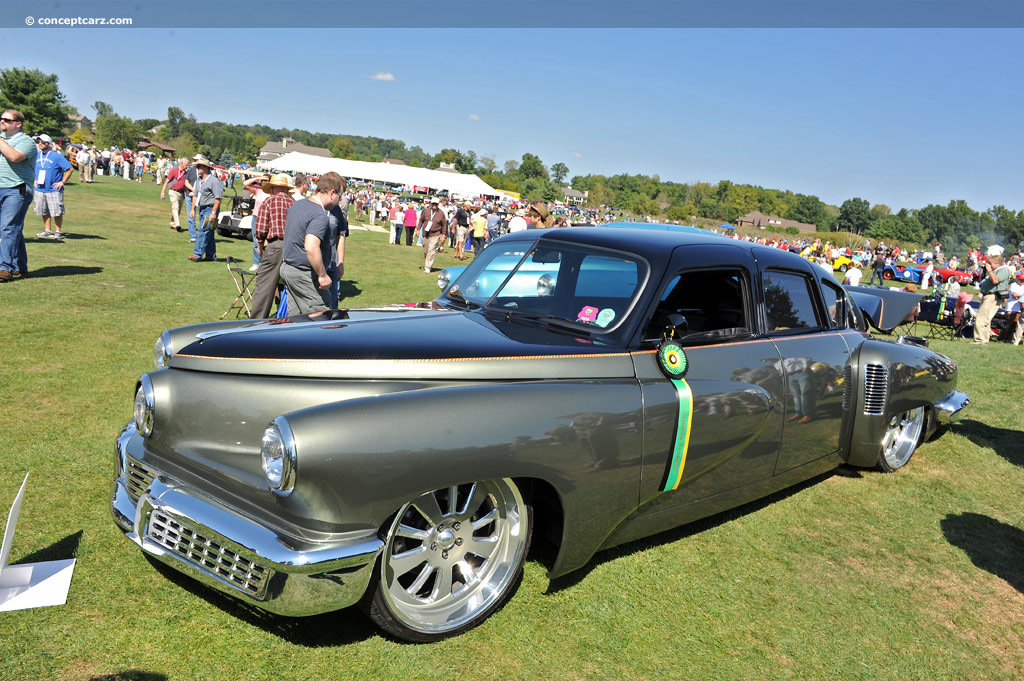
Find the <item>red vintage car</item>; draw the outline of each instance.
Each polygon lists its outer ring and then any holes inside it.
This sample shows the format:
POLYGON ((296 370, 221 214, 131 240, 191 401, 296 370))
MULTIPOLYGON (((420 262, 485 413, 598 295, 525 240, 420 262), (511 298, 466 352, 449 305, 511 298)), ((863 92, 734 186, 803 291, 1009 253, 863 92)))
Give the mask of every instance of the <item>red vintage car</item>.
POLYGON ((935 284, 941 284, 947 281, 950 277, 954 277, 962 284, 976 284, 980 277, 979 274, 959 269, 943 268, 936 268, 933 275, 933 280, 935 284))

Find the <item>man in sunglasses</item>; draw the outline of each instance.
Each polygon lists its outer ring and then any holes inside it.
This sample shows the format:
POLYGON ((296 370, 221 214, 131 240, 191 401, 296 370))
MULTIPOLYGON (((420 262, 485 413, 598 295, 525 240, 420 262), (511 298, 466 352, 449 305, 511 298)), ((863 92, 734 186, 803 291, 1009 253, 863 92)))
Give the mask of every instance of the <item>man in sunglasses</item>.
POLYGON ((25 215, 32 201, 33 173, 37 152, 36 146, 32 139, 22 131, 24 115, 17 111, 9 109, 0 114, 0 281, 6 281, 27 274, 27 253, 23 232, 25 215))

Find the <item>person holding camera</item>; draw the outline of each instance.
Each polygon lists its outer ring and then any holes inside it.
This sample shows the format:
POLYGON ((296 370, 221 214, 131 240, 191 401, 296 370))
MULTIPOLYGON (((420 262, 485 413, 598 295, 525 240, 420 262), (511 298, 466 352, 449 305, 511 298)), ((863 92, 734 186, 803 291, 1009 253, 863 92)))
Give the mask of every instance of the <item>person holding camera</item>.
POLYGON ((985 276, 979 284, 982 295, 982 302, 979 308, 974 330, 973 345, 986 345, 991 337, 991 322, 999 308, 1008 297, 1009 282, 1012 274, 1010 268, 1004 264, 1004 258, 1000 255, 991 255, 984 264, 985 276))

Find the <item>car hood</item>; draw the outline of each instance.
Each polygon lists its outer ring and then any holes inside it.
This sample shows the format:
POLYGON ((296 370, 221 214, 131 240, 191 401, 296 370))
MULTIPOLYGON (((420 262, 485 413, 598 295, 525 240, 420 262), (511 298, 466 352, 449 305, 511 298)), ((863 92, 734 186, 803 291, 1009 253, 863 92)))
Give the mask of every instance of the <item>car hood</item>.
POLYGON ((177 351, 168 364, 172 369, 227 373, 333 378, 388 379, 479 379, 618 378, 634 376, 631 354, 621 348, 603 345, 600 340, 525 321, 514 321, 477 312, 399 307, 334 311, 318 319, 306 316, 199 334, 199 339, 177 351))

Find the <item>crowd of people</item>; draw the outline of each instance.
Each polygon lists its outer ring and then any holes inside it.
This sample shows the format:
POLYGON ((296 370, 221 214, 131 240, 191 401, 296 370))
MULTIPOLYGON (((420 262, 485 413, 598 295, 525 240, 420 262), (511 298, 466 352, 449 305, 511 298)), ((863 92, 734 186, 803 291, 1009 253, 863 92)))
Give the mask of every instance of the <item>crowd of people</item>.
MULTIPOLYGON (((255 174, 241 167, 224 171, 201 155, 173 161, 144 152, 70 145, 65 150, 47 134, 30 137, 23 132, 24 116, 16 110, 5 110, 0 119, 0 282, 21 278, 29 273, 23 225, 30 204, 43 225, 36 237, 61 241, 64 237, 64 187, 76 168, 85 184, 93 182, 96 175, 107 175, 141 182, 149 174, 160 187, 160 200, 170 200, 170 229, 183 232, 181 212, 184 208, 192 251, 189 261, 208 262, 217 260, 215 232, 223 203, 225 182, 244 172, 249 175, 242 185, 253 198, 253 267, 257 275, 251 317, 268 318, 281 289, 287 294, 290 314, 307 314, 338 307, 350 216, 383 226, 388 231, 390 244, 423 247, 423 273, 432 273, 436 256, 447 247, 458 261, 479 253, 492 239, 518 230, 592 224, 615 219, 610 211, 602 215, 570 206, 478 197, 468 201, 455 201, 443 194, 424 198, 375 189, 370 183, 351 183, 334 172, 320 176, 255 174)), ((1020 249, 1005 258, 1001 247, 968 250, 962 263, 956 255, 945 257, 938 242, 931 249, 908 253, 898 246, 866 241, 858 248, 843 247, 819 238, 796 239, 732 233, 732 237, 798 253, 831 274, 839 257, 849 259, 843 283, 855 286, 862 285, 862 268, 872 271, 866 285, 882 284, 886 269, 900 261, 921 266, 920 282, 912 288, 926 294, 933 285, 937 296, 968 296, 957 277, 950 276, 940 283, 933 273, 942 267, 961 271, 976 284, 981 301, 975 322, 974 344, 989 343, 993 317, 1004 310, 1014 331, 1005 335, 1018 346, 1024 334, 1024 260, 1020 249)))

